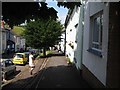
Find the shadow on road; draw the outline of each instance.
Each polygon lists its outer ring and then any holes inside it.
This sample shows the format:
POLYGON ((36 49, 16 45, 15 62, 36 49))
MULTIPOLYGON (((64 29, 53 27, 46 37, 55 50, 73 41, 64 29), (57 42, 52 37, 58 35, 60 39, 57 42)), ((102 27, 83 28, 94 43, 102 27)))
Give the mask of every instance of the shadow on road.
POLYGON ((2 86, 2 90, 7 90, 9 88, 36 88, 34 87, 39 88, 90 88, 90 87, 85 80, 83 80, 82 76, 77 73, 74 67, 70 66, 61 65, 59 66, 54 66, 42 69, 42 70, 37 73, 36 72, 33 76, 23 79, 19 80, 15 82, 11 83, 8 84, 3 87, 2 86))
POLYGON ((16 76, 22 71, 20 70, 16 71, 14 74, 10 74, 8 78, 5 80, 10 80, 15 78, 15 76, 16 76))

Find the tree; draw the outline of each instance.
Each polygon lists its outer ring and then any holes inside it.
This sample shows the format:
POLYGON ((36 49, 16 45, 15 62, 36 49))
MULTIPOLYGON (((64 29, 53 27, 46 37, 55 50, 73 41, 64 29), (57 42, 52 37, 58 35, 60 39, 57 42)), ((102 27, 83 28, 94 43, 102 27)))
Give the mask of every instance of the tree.
POLYGON ((74 6, 79 6, 79 8, 81 4, 80 0, 79 3, 77 0, 73 2, 69 2, 68 0, 68 2, 64 2, 64 0, 63 1, 59 0, 56 1, 58 1, 57 6, 60 7, 61 6, 65 8, 65 7, 69 9, 74 9, 74 6))
POLYGON ((29 23, 30 19, 36 19, 41 18, 45 19, 49 18, 50 15, 51 17, 51 18, 55 19, 58 18, 57 15, 57 11, 53 8, 49 8, 47 7, 47 3, 41 2, 40 1, 41 6, 40 7, 38 2, 2 2, 2 11, 3 19, 12 29, 14 25, 15 26, 16 26, 21 24, 25 22, 26 19, 29 23))
MULTIPOLYGON (((26 19, 29 23, 30 19, 35 19, 42 18, 44 19, 49 18, 50 15, 53 19, 57 19, 57 11, 53 8, 49 8, 47 7, 47 3, 43 2, 40 2, 41 6, 40 7, 38 2, 2 2, 2 11, 3 19, 12 29, 14 25, 15 26, 16 26, 21 24, 25 22, 26 19)), ((57 2, 58 7, 63 6, 63 7, 67 7, 69 9, 73 9, 75 5, 80 6, 81 4, 79 0, 73 1, 75 2, 70 2, 66 0, 57 0, 58 4, 57 2), (68 2, 63 2, 66 1, 68 2)))
POLYGON ((49 20, 37 19, 39 20, 29 22, 26 27, 26 30, 24 32, 24 36, 26 39, 26 43, 30 46, 34 48, 40 49, 38 48, 43 48, 43 55, 46 56, 46 49, 51 46, 53 46, 58 43, 61 39, 60 37, 62 32, 63 27, 61 23, 58 21, 54 20, 50 18, 49 20))

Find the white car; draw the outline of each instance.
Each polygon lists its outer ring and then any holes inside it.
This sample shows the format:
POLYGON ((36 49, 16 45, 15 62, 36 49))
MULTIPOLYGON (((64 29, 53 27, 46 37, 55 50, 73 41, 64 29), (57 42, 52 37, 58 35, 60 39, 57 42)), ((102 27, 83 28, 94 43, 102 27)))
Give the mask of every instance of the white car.
POLYGON ((16 65, 9 59, 2 59, 1 61, 2 75, 2 81, 3 79, 7 79, 7 78, 11 73, 15 73, 16 71, 16 65))

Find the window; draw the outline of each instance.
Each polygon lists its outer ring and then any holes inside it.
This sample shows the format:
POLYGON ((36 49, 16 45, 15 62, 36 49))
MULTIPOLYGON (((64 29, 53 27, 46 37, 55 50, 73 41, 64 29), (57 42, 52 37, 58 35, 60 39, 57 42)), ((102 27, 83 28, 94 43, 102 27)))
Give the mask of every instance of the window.
POLYGON ((90 40, 91 38, 90 43, 90 49, 94 50, 95 51, 101 52, 102 48, 102 39, 103 25, 103 14, 104 13, 100 12, 94 15, 90 18, 90 28, 91 26, 90 35, 90 40))
POLYGON ((23 58, 23 55, 19 54, 17 54, 16 53, 15 58, 23 58))

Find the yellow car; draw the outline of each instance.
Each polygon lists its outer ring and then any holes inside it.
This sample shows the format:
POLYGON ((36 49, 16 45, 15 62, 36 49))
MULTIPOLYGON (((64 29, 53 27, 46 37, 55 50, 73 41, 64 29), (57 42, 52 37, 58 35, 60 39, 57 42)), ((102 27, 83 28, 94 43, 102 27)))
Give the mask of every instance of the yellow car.
POLYGON ((13 63, 16 64, 26 64, 28 61, 28 56, 24 53, 16 53, 13 58, 13 63))

